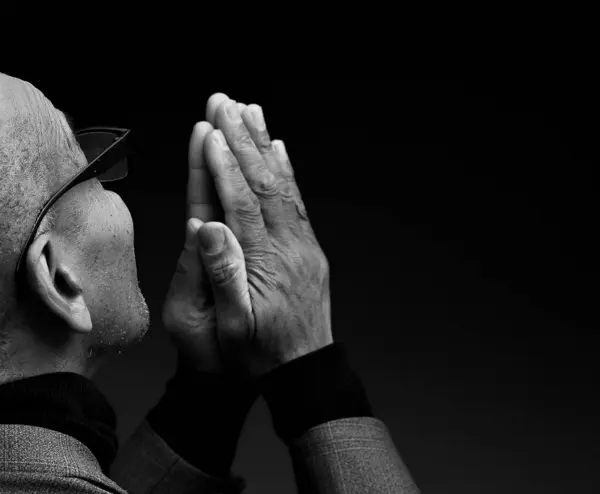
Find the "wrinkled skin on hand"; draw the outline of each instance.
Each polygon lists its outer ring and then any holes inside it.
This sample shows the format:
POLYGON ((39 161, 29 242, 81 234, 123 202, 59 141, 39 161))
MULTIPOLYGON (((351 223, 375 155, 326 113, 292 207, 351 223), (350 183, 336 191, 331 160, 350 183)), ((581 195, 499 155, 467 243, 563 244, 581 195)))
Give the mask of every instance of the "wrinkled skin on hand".
POLYGON ((196 144, 190 144, 190 180, 188 184, 188 237, 163 312, 164 325, 186 359, 201 370, 234 372, 251 377, 258 377, 283 364, 333 342, 330 311, 329 264, 316 238, 295 180, 292 167, 282 142, 271 141, 262 119, 255 120, 256 109, 262 117, 262 110, 256 105, 233 104, 233 119, 226 110, 229 98, 219 93, 212 96, 207 106, 207 119, 215 123, 201 122, 195 128, 196 144), (199 239, 216 239, 220 233, 226 237, 223 249, 213 255, 199 248, 199 239), (206 188, 207 178, 211 178, 223 211, 224 222, 218 222, 211 192, 206 188), (206 293, 210 284, 212 294, 206 293))

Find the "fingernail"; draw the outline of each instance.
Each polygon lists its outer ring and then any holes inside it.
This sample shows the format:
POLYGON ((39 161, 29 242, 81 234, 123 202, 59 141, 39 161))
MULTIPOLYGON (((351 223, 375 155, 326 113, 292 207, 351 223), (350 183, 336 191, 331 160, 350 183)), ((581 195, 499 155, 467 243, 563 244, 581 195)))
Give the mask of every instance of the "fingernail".
POLYGON ((283 141, 279 140, 278 140, 273 143, 277 153, 281 158, 285 159, 287 155, 283 141))
POLYGON ((237 122, 241 122, 241 116, 238 110, 236 102, 229 100, 225 105, 225 109, 227 114, 231 120, 237 123, 237 122))
POLYGON ((216 130, 213 134, 213 138, 218 145, 224 150, 228 150, 228 147, 225 139, 221 131, 220 130, 216 130))
POLYGON ((203 235, 199 235, 201 245, 204 251, 209 254, 215 254, 219 252, 223 247, 225 242, 225 237, 224 233, 222 229, 218 229, 209 233, 203 231, 203 235))
POLYGON ((263 130, 267 127, 266 126, 262 109, 260 106, 257 106, 252 108, 252 112, 253 120, 255 125, 258 130, 263 130))

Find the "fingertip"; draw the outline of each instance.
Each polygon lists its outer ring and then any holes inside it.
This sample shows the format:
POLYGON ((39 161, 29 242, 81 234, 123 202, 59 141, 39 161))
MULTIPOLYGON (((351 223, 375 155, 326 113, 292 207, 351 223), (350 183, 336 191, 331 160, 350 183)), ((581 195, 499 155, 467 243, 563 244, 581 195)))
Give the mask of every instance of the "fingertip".
POLYGON ((226 123, 226 113, 224 107, 229 102, 233 102, 237 104, 236 101, 228 98, 220 101, 215 107, 212 117, 213 119, 212 123, 215 128, 223 128, 226 123))
POLYGON ((207 107, 215 107, 217 106, 223 101, 231 99, 229 96, 224 93, 220 92, 218 92, 213 94, 208 98, 207 103, 207 107))
POLYGON ((226 101, 231 99, 226 94, 222 93, 215 93, 210 96, 207 102, 206 109, 206 120, 214 126, 215 124, 215 117, 217 109, 222 103, 226 101))
POLYGON ((278 139, 272 141, 272 145, 275 150, 277 154, 280 158, 285 158, 286 153, 285 152, 285 148, 282 140, 278 139))
POLYGON ((196 239, 198 234, 199 229, 203 226, 204 222, 202 222, 198 217, 192 217, 188 219, 186 226, 185 247, 188 250, 193 248, 197 243, 196 239))
POLYGON ((244 123, 249 130, 253 129, 254 125, 254 122, 251 110, 254 105, 250 104, 251 105, 245 105, 243 111, 240 112, 241 116, 244 123))
POLYGON ((195 235, 202 226, 205 223, 198 218, 194 217, 193 217, 189 219, 188 224, 192 234, 195 235))
POLYGON ((203 165, 203 150, 205 138, 213 129, 212 125, 206 121, 196 122, 193 128, 188 151, 188 158, 191 168, 201 168, 203 165))
POLYGON ((280 168, 284 175, 289 175, 293 176, 294 172, 287 153, 284 142, 281 140, 274 140, 272 143, 274 149, 277 156, 280 168))
POLYGON ((217 136, 220 135, 220 140, 226 140, 222 131, 218 128, 214 128, 207 134, 204 140, 205 154, 206 158, 219 152, 220 145, 217 136))
POLYGON ((197 135, 203 135, 207 134, 214 129, 213 128, 213 127, 209 122, 205 121, 200 121, 195 124, 193 129, 193 133, 197 135))

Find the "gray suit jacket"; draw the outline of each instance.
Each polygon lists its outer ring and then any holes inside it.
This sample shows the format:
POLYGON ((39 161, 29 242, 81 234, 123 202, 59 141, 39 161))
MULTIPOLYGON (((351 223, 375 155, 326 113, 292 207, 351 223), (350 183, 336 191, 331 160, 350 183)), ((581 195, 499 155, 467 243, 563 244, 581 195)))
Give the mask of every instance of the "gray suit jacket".
MULTIPOLYGON (((147 422, 143 421, 130 439, 121 448, 111 470, 111 478, 104 476, 96 459, 88 448, 70 436, 40 427, 0 423, 0 493, 31 493, 42 494, 59 493, 98 494, 103 493, 134 494, 212 494, 241 491, 243 487, 228 484, 205 474, 182 459, 155 433, 147 422)), ((419 492, 401 459, 383 422, 375 418, 360 417, 336 420, 311 428, 290 446, 295 475, 299 493, 352 493, 361 494, 376 493, 413 494, 419 492)))

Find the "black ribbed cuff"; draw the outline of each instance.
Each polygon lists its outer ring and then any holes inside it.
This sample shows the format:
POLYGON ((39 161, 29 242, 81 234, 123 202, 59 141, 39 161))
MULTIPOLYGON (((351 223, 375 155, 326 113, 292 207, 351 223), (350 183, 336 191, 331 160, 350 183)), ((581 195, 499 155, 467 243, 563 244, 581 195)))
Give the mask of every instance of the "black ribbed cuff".
POLYGON ((344 344, 338 341, 319 350, 289 362, 275 369, 259 379, 259 390, 263 395, 270 409, 276 434, 287 444, 313 427, 337 419, 352 417, 374 417, 365 389, 359 377, 351 367, 344 344))
POLYGON ((179 361, 176 373, 167 384, 165 393, 159 402, 148 414, 146 419, 158 435, 169 445, 171 449, 188 462, 205 473, 220 478, 227 478, 234 459, 240 434, 249 411, 258 397, 258 391, 251 381, 243 382, 235 377, 217 374, 201 373, 185 366, 179 361))

